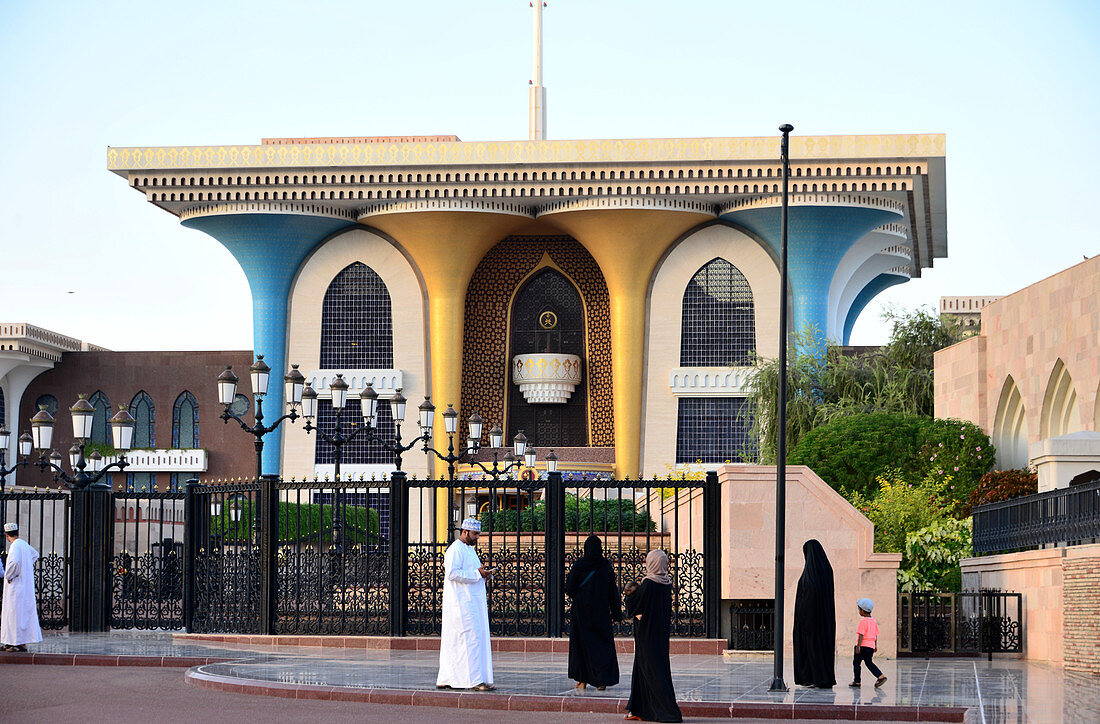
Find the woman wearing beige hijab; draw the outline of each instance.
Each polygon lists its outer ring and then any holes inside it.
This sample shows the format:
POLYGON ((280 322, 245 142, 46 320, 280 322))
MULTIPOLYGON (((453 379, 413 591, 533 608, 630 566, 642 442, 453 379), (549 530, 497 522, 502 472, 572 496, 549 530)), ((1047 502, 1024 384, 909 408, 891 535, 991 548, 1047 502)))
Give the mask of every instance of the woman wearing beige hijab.
POLYGON ((663 722, 682 722, 682 716, 677 704, 671 676, 669 656, 669 642, 671 630, 671 602, 672 590, 668 556, 663 550, 652 550, 646 556, 646 575, 637 589, 626 597, 627 615, 633 620, 635 647, 630 697, 627 704, 627 719, 663 722))

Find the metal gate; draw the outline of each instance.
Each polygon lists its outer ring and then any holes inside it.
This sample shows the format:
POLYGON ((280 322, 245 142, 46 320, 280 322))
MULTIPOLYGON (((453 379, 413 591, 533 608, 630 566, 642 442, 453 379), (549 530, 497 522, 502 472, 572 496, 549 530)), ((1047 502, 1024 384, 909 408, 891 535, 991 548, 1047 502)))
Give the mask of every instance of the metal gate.
MULTIPOLYGON (((19 526, 20 536, 38 552, 40 556, 34 567, 35 587, 40 627, 46 630, 59 630, 67 627, 70 621, 69 588, 71 499, 67 492, 54 490, 15 490, 0 492, 0 523, 15 523, 19 526)), ((6 549, 0 555, 6 562, 6 549)))
POLYGON ((973 592, 950 593, 928 592, 908 592, 898 594, 898 652, 915 655, 948 654, 962 655, 967 654, 1022 653, 1022 594, 992 590, 973 592))
POLYGON ((184 494, 176 492, 116 492, 111 495, 114 508, 110 570, 111 611, 110 624, 112 628, 178 630, 184 628, 183 597, 184 494))

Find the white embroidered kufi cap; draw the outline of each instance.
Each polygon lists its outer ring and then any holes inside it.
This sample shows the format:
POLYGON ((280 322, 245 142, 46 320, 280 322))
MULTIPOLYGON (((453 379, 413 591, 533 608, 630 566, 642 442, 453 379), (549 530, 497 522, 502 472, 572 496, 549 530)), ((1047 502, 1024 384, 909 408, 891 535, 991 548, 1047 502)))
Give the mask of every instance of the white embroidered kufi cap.
POLYGON ((18 532, 18 524, 13 522, 11 523, 6 523, 4 526, 4 533, 13 533, 18 532))
POLYGON ((481 524, 479 519, 475 518, 465 518, 461 524, 461 529, 470 531, 479 532, 481 531, 481 524))

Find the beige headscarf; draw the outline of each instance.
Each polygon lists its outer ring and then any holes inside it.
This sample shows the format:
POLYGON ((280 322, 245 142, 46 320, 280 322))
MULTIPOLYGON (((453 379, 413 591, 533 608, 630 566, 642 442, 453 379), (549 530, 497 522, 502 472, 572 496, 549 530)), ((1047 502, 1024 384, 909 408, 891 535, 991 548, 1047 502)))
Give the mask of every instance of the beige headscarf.
POLYGON ((669 561, 667 554, 662 550, 657 549, 649 552, 646 557, 645 562, 647 575, 644 577, 662 585, 668 585, 672 582, 668 573, 669 561))

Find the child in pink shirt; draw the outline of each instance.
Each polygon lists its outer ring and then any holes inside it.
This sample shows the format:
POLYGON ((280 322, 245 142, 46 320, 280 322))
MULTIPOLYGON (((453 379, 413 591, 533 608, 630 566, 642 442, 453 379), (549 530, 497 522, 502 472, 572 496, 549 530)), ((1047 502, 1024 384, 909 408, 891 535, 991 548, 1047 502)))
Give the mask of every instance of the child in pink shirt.
POLYGON ((877 622, 871 615, 874 603, 869 599, 864 598, 857 601, 857 608, 861 617, 857 630, 857 641, 855 647, 853 664, 854 678, 850 687, 860 687, 861 663, 866 663, 868 670, 876 677, 875 688, 881 687, 888 679, 875 664, 872 659, 875 651, 879 628, 877 622))

